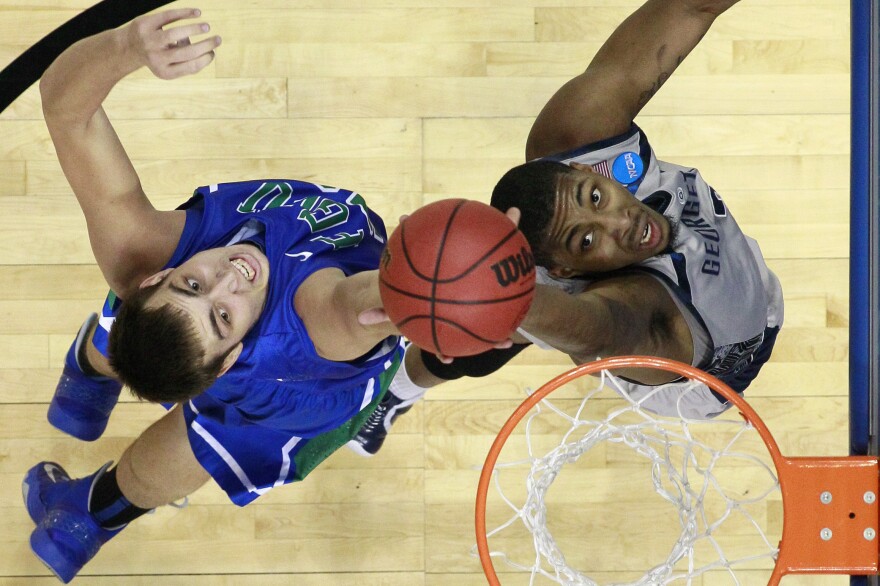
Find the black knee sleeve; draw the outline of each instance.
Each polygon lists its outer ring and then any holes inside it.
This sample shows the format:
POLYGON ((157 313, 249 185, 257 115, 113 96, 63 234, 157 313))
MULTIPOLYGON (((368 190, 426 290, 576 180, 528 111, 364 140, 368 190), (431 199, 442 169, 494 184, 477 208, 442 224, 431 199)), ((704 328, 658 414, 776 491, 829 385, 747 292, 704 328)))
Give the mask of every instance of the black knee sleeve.
POLYGON ((526 348, 530 344, 515 344, 509 349, 493 349, 477 355, 466 357, 455 358, 451 364, 444 364, 433 354, 420 350, 424 364, 428 371, 436 377, 446 380, 455 380, 465 376, 472 377, 482 377, 494 373, 526 348))

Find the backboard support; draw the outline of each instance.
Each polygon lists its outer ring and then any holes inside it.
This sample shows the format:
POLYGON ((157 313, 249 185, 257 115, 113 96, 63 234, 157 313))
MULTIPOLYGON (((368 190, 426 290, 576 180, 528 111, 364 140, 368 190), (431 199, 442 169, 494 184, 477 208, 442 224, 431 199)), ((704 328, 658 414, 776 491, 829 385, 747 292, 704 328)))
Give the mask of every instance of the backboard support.
MULTIPOLYGON (((880 6, 872 0, 851 0, 851 158, 850 277, 850 449, 853 455, 877 455, 880 426, 880 316, 880 6)), ((876 576, 851 578, 853 586, 878 586, 880 582, 876 576)))

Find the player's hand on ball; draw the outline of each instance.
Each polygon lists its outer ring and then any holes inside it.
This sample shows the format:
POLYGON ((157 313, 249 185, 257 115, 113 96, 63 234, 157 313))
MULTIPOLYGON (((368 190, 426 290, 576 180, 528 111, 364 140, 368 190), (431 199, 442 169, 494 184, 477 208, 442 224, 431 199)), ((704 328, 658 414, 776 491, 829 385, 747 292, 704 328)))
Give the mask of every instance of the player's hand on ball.
POLYGON ((429 204, 403 219, 388 241, 379 267, 380 291, 384 308, 395 327, 420 348, 439 356, 445 361, 452 357, 473 355, 498 347, 510 347, 510 339, 527 312, 533 298, 535 283, 534 261, 528 243, 516 227, 520 211, 513 208, 508 216, 484 203, 460 199, 448 199, 429 204))
MULTIPOLYGON (((506 349, 512 347, 513 343, 514 343, 512 339, 508 339, 494 345, 492 349, 506 349)), ((439 354, 434 354, 440 362, 444 364, 451 364, 456 358, 439 354)))
POLYGON ((519 222, 521 218, 521 209, 514 207, 510 207, 504 214, 512 221, 515 226, 518 226, 519 222))
POLYGON ((192 23, 169 27, 168 25, 187 19, 197 18, 202 13, 197 9, 178 9, 142 16, 134 20, 127 26, 125 39, 129 50, 133 51, 141 63, 147 66, 158 78, 171 79, 195 73, 207 66, 214 59, 214 51, 221 43, 220 36, 211 36, 193 44, 191 37, 208 33, 211 27, 206 23, 192 23))

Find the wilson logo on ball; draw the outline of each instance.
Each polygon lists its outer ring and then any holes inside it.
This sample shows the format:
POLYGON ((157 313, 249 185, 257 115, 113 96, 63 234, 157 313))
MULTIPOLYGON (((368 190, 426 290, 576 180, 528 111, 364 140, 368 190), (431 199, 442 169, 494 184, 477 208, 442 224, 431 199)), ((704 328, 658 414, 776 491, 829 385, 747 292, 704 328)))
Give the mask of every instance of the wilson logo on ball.
POLYGON ((524 277, 530 274, 534 271, 534 258, 530 250, 522 247, 519 253, 510 256, 494 264, 490 267, 494 272, 498 283, 503 287, 507 287, 524 277))
POLYGON ((536 273, 532 253, 524 236, 504 213, 481 202, 461 199, 447 199, 428 204, 403 220, 390 236, 379 266, 379 290, 386 313, 396 328, 416 345, 432 353, 448 356, 468 356, 489 350, 509 339, 526 315, 534 295, 536 273))

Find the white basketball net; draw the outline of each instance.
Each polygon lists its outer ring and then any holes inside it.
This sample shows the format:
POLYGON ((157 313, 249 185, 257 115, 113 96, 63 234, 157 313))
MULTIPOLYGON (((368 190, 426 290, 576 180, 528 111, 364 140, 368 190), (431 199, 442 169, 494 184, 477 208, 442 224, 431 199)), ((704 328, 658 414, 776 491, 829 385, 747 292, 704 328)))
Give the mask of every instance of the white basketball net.
MULTIPOLYGON (((491 556, 503 559, 510 566, 531 573, 530 585, 542 580, 568 585, 598 585, 581 570, 591 562, 578 559, 580 570, 570 565, 548 528, 547 492, 567 464, 571 466, 593 449, 607 443, 604 449, 629 450, 647 465, 633 474, 649 474, 654 493, 675 509, 680 532, 665 561, 647 568, 639 579, 611 583, 641 585, 690 584, 694 578, 713 571, 710 583, 741 584, 736 571, 771 570, 776 558, 778 540, 768 538, 768 506, 781 505, 778 480, 764 444, 752 426, 733 410, 711 420, 659 417, 641 407, 662 386, 638 400, 631 399, 624 382, 603 371, 597 388, 571 401, 569 412, 553 403, 563 404, 561 388, 538 404, 524 420, 525 436, 510 436, 492 475, 499 496, 514 514, 487 534, 491 556), (534 558, 497 551, 494 543, 517 543, 511 533, 522 532, 523 526, 533 536, 534 558), (536 454, 536 438, 547 438, 547 429, 557 429, 569 427, 558 444, 543 455, 536 454), (511 444, 525 437, 528 457, 502 463, 511 444), (522 473, 527 473, 526 493, 517 499, 505 493, 522 492, 522 473), (512 474, 517 484, 502 486, 502 476, 512 474)), ((701 387, 700 383, 685 381, 673 384, 679 390, 678 413, 690 393, 701 387)), ((576 504, 565 507, 563 517, 579 517, 587 534, 590 521, 576 504)), ((609 501, 626 496, 630 486, 620 486, 613 488, 609 501)), ((655 526, 643 528, 643 543, 650 543, 655 526)), ((504 518, 503 507, 496 497, 496 520, 504 518)), ((582 558, 591 556, 577 547, 568 546, 582 558)), ((579 384, 593 384, 596 380, 585 377, 579 384)), ((663 505, 652 496, 652 503, 663 505)), ((615 539, 612 533, 603 539, 615 539)))

